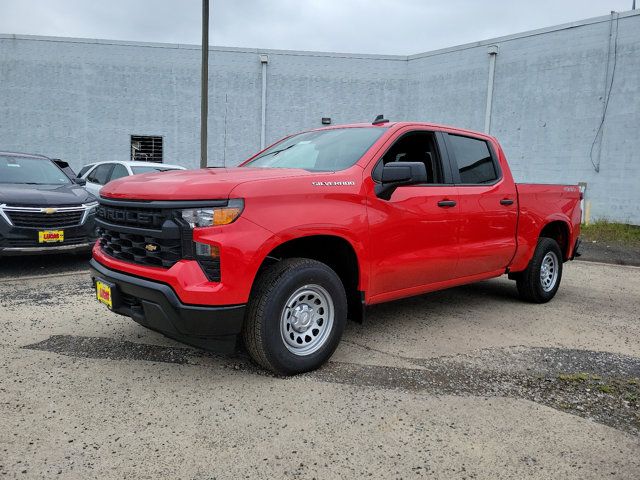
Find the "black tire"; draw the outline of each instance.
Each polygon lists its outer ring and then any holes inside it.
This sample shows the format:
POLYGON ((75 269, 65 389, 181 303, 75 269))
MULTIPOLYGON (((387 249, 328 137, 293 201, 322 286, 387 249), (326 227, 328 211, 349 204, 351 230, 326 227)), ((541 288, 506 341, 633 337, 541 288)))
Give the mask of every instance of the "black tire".
MULTIPOLYGON (((292 375, 316 369, 329 359, 335 350, 343 333, 347 316, 347 300, 343 284, 335 272, 325 264, 314 260, 299 258, 284 259, 268 268, 257 279, 251 294, 243 329, 243 341, 252 359, 262 367, 280 375, 292 375), (292 353, 297 347, 284 338, 285 333, 281 331, 281 322, 288 323, 282 317, 292 310, 285 311, 286 304, 298 290, 310 285, 318 287, 326 293, 332 305, 333 321, 324 320, 315 309, 312 317, 318 322, 323 321, 325 326, 317 351, 308 354, 292 353)), ((291 329, 290 333, 297 337, 312 338, 291 329)), ((287 325, 285 329, 294 328, 287 325)))
POLYGON ((517 275, 516 280, 519 296, 526 301, 536 303, 545 303, 551 300, 555 295, 559 287, 562 278, 563 256, 560 248, 557 242, 552 238, 541 237, 538 241, 534 254, 526 270, 517 275), (554 285, 545 285, 541 275, 541 271, 543 263, 548 254, 552 260, 555 255, 555 267, 557 270, 557 274, 554 285))

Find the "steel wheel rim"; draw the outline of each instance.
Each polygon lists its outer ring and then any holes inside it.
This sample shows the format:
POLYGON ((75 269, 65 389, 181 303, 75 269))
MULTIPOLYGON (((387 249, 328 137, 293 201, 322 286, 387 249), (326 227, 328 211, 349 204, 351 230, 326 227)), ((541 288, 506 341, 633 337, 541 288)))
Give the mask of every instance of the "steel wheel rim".
POLYGON ((331 333, 334 321, 334 304, 331 296, 326 289, 316 284, 308 284, 297 289, 287 300, 282 311, 280 325, 281 337, 287 349, 292 353, 299 356, 307 356, 316 352, 325 344, 331 333))
POLYGON ((557 255, 553 252, 547 252, 542 261, 540 271, 540 281, 542 289, 546 292, 552 291, 557 282, 559 271, 559 263, 557 255))

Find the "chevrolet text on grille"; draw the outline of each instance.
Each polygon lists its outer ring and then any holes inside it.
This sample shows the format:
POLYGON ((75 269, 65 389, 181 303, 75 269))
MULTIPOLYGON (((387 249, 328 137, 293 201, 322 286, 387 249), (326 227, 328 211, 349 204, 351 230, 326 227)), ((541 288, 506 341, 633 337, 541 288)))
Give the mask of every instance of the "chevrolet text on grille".
POLYGON ((165 216, 161 214, 132 211, 99 206, 97 211, 98 217, 107 220, 118 222, 133 223, 144 225, 155 225, 160 226, 165 217, 165 216))

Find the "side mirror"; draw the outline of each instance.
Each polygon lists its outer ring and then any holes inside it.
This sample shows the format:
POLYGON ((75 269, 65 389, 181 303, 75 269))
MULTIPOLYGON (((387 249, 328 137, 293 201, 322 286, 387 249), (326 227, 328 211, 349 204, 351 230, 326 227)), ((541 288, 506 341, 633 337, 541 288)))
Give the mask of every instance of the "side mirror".
POLYGON ((389 200, 396 188, 402 185, 408 185, 426 183, 428 180, 425 163, 419 162, 391 162, 384 165, 381 176, 381 184, 375 185, 375 192, 378 197, 385 200, 389 200))
POLYGON ((82 178, 77 177, 73 179, 73 181, 74 183, 81 186, 85 186, 86 184, 86 180, 82 178))

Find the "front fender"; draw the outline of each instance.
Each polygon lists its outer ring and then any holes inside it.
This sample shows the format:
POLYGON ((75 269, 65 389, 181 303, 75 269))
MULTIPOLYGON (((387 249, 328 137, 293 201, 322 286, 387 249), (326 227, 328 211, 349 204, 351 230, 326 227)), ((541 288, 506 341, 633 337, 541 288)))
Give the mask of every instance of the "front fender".
POLYGON ((265 260, 267 256, 277 248, 291 241, 305 238, 321 236, 326 237, 335 237, 345 241, 350 245, 354 252, 357 260, 359 274, 358 289, 364 292, 369 284, 369 269, 367 268, 368 262, 366 243, 366 235, 359 235, 351 229, 333 225, 328 225, 306 224, 279 231, 273 234, 260 253, 260 265, 265 260))

